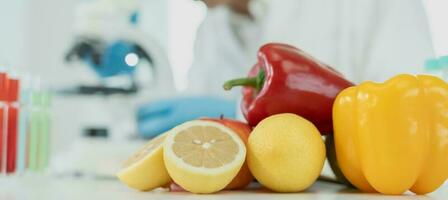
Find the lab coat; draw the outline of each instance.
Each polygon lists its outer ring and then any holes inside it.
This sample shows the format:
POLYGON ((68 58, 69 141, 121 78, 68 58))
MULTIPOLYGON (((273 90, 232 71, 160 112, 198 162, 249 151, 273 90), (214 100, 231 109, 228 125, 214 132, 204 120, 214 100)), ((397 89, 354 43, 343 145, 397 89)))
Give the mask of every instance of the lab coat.
POLYGON ((233 78, 245 76, 250 68, 255 62, 253 55, 257 53, 255 48, 247 48, 247 46, 252 46, 255 42, 258 46, 259 38, 258 30, 261 30, 259 23, 248 18, 234 13, 225 6, 220 6, 209 10, 205 19, 197 31, 194 49, 194 54, 193 63, 189 71, 188 93, 231 97, 237 95, 238 91, 224 92, 221 86, 225 81, 233 78), (255 51, 248 50, 255 49, 255 51))
POLYGON ((213 95, 235 95, 240 92, 224 93, 221 86, 224 81, 232 78, 245 76, 249 70, 256 62, 256 52, 261 45, 268 42, 280 42, 293 45, 307 52, 316 58, 330 65, 345 75, 347 79, 357 83, 367 80, 383 81, 398 73, 422 73, 424 61, 433 56, 433 49, 427 20, 422 2, 418 0, 338 0, 332 1, 321 0, 251 0, 250 10, 253 15, 253 19, 237 15, 228 8, 223 6, 209 10, 206 19, 199 28, 195 45, 194 60, 189 75, 189 88, 191 92, 213 95))

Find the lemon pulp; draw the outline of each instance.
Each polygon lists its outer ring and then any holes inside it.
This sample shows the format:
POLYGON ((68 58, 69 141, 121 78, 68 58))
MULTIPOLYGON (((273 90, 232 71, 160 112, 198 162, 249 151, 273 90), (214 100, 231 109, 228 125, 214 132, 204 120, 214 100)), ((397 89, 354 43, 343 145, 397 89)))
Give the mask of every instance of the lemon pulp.
POLYGON ((144 191, 153 189, 159 187, 161 187, 169 183, 171 180, 166 169, 163 159, 163 144, 166 134, 163 134, 155 138, 150 141, 136 153, 124 162, 123 167, 117 174, 118 178, 124 183, 130 187, 135 189, 144 191))
POLYGON ((173 151, 177 157, 181 158, 186 163, 192 166, 196 167, 215 168, 220 167, 234 160, 239 150, 237 145, 228 134, 215 127, 207 126, 194 126, 196 127, 191 127, 178 133, 174 138, 173 151))
POLYGON ((224 189, 233 179, 238 173, 245 160, 246 150, 244 142, 241 139, 233 130, 216 122, 198 120, 194 120, 180 125, 172 129, 165 140, 164 145, 164 161, 169 174, 174 181, 186 190, 195 193, 212 193, 224 189))
POLYGON ((155 150, 155 149, 163 144, 164 138, 167 136, 164 134, 153 139, 144 146, 136 153, 131 157, 123 163, 123 168, 126 168, 137 162, 141 160, 146 156, 155 150))

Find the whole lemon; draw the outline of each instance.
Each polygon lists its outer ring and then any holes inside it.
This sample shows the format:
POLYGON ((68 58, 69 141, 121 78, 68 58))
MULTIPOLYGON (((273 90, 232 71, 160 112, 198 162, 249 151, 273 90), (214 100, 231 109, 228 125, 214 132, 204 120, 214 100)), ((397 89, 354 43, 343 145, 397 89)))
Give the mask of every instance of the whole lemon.
POLYGON ((250 135, 247 147, 247 162, 250 170, 256 179, 264 186, 271 190, 278 192, 297 192, 305 190, 313 184, 319 176, 324 164, 325 156, 325 145, 317 128, 309 121, 295 114, 284 113, 271 116, 261 121, 254 129, 250 135))

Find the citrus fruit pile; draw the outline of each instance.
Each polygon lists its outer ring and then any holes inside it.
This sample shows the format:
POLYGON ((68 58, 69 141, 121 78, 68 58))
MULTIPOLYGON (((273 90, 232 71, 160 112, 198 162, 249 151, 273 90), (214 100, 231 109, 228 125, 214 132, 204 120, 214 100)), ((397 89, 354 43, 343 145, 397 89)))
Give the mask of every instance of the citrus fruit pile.
POLYGON ((117 175, 119 179, 129 187, 144 191, 166 186, 170 184, 175 184, 187 191, 194 193, 213 193, 225 189, 244 189, 255 177, 259 183, 267 188, 277 192, 298 192, 306 189, 316 180, 322 169, 325 157, 325 146, 316 127, 310 122, 294 114, 279 114, 267 118, 258 124, 253 130, 246 124, 238 121, 226 119, 203 119, 186 122, 153 139, 125 163, 122 169, 117 175))

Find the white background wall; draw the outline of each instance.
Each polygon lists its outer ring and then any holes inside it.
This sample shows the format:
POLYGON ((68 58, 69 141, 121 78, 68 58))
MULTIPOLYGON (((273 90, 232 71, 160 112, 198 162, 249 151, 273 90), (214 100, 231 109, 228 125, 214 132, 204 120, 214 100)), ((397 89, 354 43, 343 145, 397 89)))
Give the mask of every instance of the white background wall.
POLYGON ((25 43, 24 39, 26 34, 25 33, 25 23, 27 19, 26 9, 26 5, 28 2, 28 0, 19 0, 15 1, 3 1, 0 5, 0 68, 12 61, 18 61, 14 64, 23 64, 19 60, 23 59, 23 54, 25 50, 25 43))
POLYGON ((435 51, 438 56, 448 55, 448 23, 447 25, 448 17, 448 0, 424 0, 426 7, 429 19, 430 27, 431 27, 434 45, 435 51))

